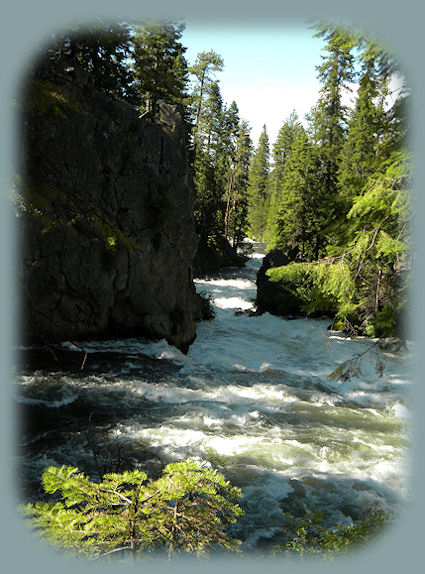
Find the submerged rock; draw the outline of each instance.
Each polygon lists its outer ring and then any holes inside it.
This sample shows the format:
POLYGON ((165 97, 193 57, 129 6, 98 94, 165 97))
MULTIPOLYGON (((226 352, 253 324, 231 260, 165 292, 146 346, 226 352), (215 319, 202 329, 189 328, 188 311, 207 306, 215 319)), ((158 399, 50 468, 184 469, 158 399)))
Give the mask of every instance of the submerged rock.
POLYGON ((200 318, 201 304, 193 283, 191 264, 198 242, 193 219, 194 188, 186 152, 184 125, 175 106, 161 105, 161 112, 155 122, 140 119, 137 109, 127 103, 114 101, 101 94, 64 80, 56 85, 39 78, 35 96, 29 86, 23 114, 23 182, 18 223, 22 235, 19 268, 21 292, 22 338, 27 341, 54 341, 102 336, 147 336, 164 339, 185 351, 195 337, 195 320, 200 318))

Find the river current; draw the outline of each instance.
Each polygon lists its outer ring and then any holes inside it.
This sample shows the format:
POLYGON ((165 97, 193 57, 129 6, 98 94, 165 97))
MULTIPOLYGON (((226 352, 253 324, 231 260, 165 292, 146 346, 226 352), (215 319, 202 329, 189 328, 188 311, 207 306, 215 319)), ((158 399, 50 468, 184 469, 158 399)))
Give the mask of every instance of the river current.
POLYGON ((165 463, 194 457, 214 466, 243 491, 244 515, 233 527, 233 534, 242 540, 244 550, 267 550, 290 535, 294 517, 303 517, 307 511, 324 513, 323 526, 347 525, 378 509, 397 515, 409 498, 409 402, 411 350, 399 347, 391 341, 380 342, 365 338, 352 339, 329 330, 330 319, 292 319, 250 314, 256 294, 255 278, 263 256, 256 245, 244 268, 229 268, 212 278, 195 280, 198 291, 211 296, 216 319, 197 324, 197 337, 186 355, 163 341, 136 339, 63 343, 56 353, 26 348, 17 377, 17 397, 21 411, 19 466, 22 500, 33 500, 43 496, 39 484, 42 470, 49 465, 70 464, 93 476, 135 465, 156 477, 165 463))

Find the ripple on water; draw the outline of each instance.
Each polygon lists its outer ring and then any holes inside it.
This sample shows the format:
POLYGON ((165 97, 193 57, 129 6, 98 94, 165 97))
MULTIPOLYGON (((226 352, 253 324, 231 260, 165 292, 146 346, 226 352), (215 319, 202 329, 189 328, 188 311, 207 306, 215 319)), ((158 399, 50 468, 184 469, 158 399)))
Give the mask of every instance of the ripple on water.
MULTIPOLYGON (((135 339, 79 342, 89 355, 84 370, 74 369, 59 373, 50 367, 19 378, 18 400, 24 403, 28 417, 44 417, 35 424, 27 424, 22 456, 26 458, 25 469, 34 484, 48 461, 91 468, 88 434, 94 430, 132 451, 132 463, 157 473, 160 465, 191 456, 212 464, 243 489, 245 515, 233 527, 233 532, 243 540, 245 548, 261 547, 273 543, 283 527, 290 531, 285 512, 300 516, 308 509, 314 512, 328 510, 334 523, 348 524, 372 509, 396 511, 408 496, 406 462, 409 447, 408 430, 409 355, 388 354, 376 347, 364 354, 371 342, 366 339, 351 340, 329 332, 327 319, 302 319, 288 320, 266 314, 259 316, 235 315, 235 309, 252 309, 255 293, 255 275, 263 255, 253 253, 246 269, 231 270, 212 280, 197 280, 198 290, 209 290, 216 309, 216 320, 198 324, 196 339, 186 356, 166 342, 135 339), (356 376, 346 381, 329 378, 330 372, 359 353, 363 353, 356 376), (378 359, 383 364, 383 371, 376 368, 378 359)), ((64 343, 63 350, 81 353, 70 343, 64 343)))

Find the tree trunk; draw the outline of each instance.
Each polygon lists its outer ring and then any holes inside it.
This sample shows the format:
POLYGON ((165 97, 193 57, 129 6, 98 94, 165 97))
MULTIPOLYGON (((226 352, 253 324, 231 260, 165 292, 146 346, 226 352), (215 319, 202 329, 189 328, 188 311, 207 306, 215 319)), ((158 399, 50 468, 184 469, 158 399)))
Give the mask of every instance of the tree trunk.
POLYGON ((226 208, 224 222, 224 234, 225 238, 228 238, 228 225, 230 210, 230 202, 233 185, 235 169, 234 167, 231 171, 231 172, 227 188, 226 197, 226 208))

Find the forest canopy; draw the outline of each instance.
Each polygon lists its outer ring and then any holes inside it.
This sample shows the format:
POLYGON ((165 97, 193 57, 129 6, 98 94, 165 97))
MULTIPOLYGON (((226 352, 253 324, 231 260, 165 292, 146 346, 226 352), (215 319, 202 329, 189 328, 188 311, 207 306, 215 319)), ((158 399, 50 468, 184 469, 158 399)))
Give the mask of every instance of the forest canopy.
POLYGON ((289 265, 269 271, 270 280, 280 282, 299 299, 301 310, 308 314, 325 312, 334 314, 337 320, 334 326, 352 333, 383 337, 402 334, 402 313, 406 302, 407 282, 410 265, 411 220, 410 205, 410 161, 406 138, 407 130, 406 109, 408 92, 398 65, 391 54, 376 41, 346 27, 319 22, 312 30, 325 41, 323 63, 316 69, 322 86, 318 102, 307 117, 307 127, 302 124, 295 112, 284 122, 272 151, 273 162, 268 161, 268 142, 265 128, 260 139, 251 167, 251 202, 250 222, 256 238, 266 240, 270 248, 280 248, 290 259, 289 265), (343 105, 343 91, 352 89, 353 84, 358 85, 353 108, 343 105))

